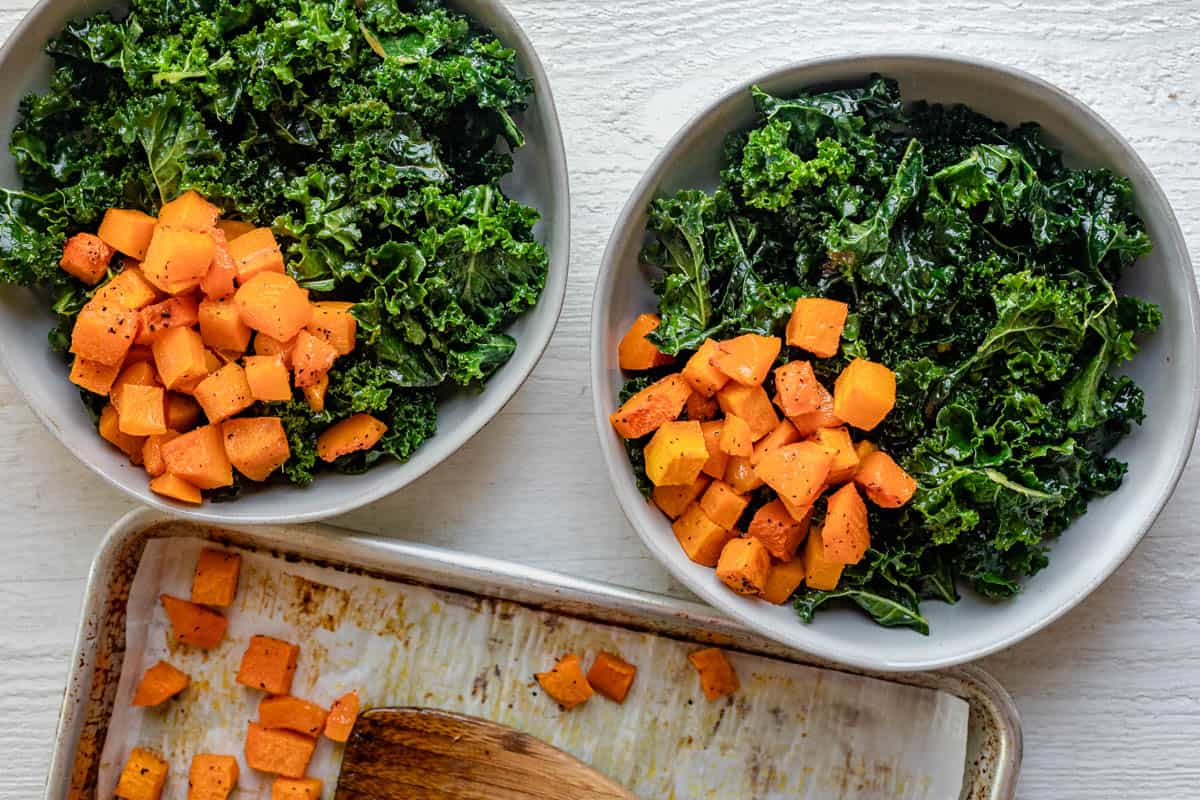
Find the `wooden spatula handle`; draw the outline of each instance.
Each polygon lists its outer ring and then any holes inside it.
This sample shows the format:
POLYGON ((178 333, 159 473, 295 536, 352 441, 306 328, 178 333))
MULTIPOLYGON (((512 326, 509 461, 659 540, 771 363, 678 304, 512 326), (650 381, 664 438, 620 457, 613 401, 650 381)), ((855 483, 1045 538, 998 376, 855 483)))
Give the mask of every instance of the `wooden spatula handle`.
POLYGON ((490 721, 430 709, 410 708, 377 708, 363 714, 357 722, 345 750, 335 800, 380 800, 386 797, 407 800, 637 800, 636 796, 579 760, 535 738, 490 721))

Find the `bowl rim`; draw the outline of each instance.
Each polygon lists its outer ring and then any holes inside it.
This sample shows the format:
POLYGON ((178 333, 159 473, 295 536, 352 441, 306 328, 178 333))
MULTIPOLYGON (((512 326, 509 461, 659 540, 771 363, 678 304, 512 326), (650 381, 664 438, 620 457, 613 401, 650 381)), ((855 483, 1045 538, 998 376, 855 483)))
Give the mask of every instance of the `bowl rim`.
POLYGON ((813 642, 800 620, 782 629, 770 628, 745 611, 740 598, 695 579, 680 549, 651 535, 640 518, 648 503, 624 473, 629 465, 609 422, 613 399, 601 393, 606 371, 603 357, 612 334, 603 322, 616 283, 618 251, 633 222, 637 221, 656 192, 664 172, 702 123, 725 110, 727 105, 743 98, 753 85, 770 83, 804 70, 833 68, 862 75, 864 63, 885 61, 943 66, 949 70, 965 68, 990 72, 1010 82, 1022 83, 1068 107, 1071 112, 1111 137, 1134 167, 1149 179, 1142 193, 1150 193, 1166 212, 1160 218, 1182 245, 1180 269, 1185 274, 1188 290, 1185 300, 1191 339, 1200 343, 1200 296, 1185 239, 1175 213, 1156 177, 1129 141, 1091 107, 1055 85, 1024 70, 981 58, 945 52, 880 50, 851 52, 787 63, 738 82, 688 118, 651 161, 616 218, 597 274, 591 311, 590 374, 594 419, 611 485, 624 514, 647 548, 675 579, 712 606, 765 636, 831 661, 887 672, 940 669, 976 660, 1012 646, 1048 626, 1079 604, 1124 563, 1158 518, 1181 480, 1200 419, 1200 372, 1192 379, 1188 427, 1180 438, 1190 444, 1177 454, 1170 478, 1147 505, 1143 520, 1132 534, 1124 538, 1090 579, 1080 583, 1065 602, 990 643, 960 649, 930 647, 928 657, 899 659, 888 656, 886 645, 873 655, 845 655, 834 646, 813 642))
MULTIPOLYGON (((571 219, 570 182, 563 133, 550 81, 535 46, 502 0, 469 0, 468 4, 485 8, 504 27, 505 45, 515 51, 519 64, 533 82, 533 96, 550 137, 542 157, 548 162, 554 209, 553 239, 558 245, 549 255, 546 277, 537 305, 522 315, 525 319, 539 312, 546 316, 545 333, 534 339, 518 340, 518 351, 525 351, 509 390, 478 395, 478 404, 461 423, 422 444, 423 449, 437 442, 436 453, 421 470, 410 475, 398 470, 395 478, 370 488, 340 493, 326 508, 291 513, 284 508, 272 513, 229 514, 219 511, 226 505, 207 502, 195 507, 170 502, 149 491, 128 488, 81 452, 44 409, 34 402, 23 381, 17 379, 6 345, 0 341, 0 362, 13 386, 40 421, 79 462, 132 500, 182 518, 218 524, 294 524, 324 520, 350 512, 395 493, 429 473, 464 446, 502 411, 527 381, 549 345, 561 316, 569 274, 571 219)), ((0 63, 4 62, 17 43, 58 0, 39 0, 23 17, 0 44, 0 63)), ((462 0, 449 0, 448 4, 478 23, 478 15, 461 8, 462 0)), ((484 26, 495 35, 499 25, 484 26)), ((104 8, 94 8, 89 13, 99 13, 104 8)))

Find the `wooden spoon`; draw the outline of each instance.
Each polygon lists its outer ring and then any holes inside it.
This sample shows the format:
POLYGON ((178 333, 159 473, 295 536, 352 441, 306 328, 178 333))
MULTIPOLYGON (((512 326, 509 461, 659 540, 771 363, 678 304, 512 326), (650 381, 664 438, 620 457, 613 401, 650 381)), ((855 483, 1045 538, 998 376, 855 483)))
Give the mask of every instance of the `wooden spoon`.
POLYGON ((344 753, 334 800, 397 798, 405 800, 638 800, 636 796, 582 762, 536 738, 490 721, 443 711, 418 708, 376 708, 362 714, 356 722, 344 753))

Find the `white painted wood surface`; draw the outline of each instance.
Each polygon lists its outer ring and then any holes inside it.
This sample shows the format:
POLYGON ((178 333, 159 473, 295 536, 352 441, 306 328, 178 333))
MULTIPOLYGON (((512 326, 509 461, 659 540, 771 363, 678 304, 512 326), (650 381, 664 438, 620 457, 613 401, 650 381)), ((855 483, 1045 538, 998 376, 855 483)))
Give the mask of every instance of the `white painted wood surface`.
MULTIPOLYGON (((595 440, 587 383, 587 341, 591 288, 611 222, 645 166, 670 135, 717 92, 753 73, 814 55, 899 48, 954 51, 999 60, 1032 71, 1084 99, 1131 139, 1164 185, 1195 254, 1200 252, 1200 5, 1192 0, 948 0, 788 0, 582 0, 512 0, 515 14, 540 50, 558 98, 572 175, 574 226, 571 285, 556 336, 534 376, 503 413, 455 457, 406 492, 335 522, 652 590, 682 595, 682 591, 650 557, 621 515, 607 484, 595 440)), ((1111 797, 1169 800, 1200 796, 1200 557, 1193 522, 1200 508, 1191 490, 1200 474, 1197 461, 1159 522, 1125 566, 1081 607, 1035 638, 984 663, 1014 694, 1024 719, 1026 742, 1020 797, 1077 800, 1111 797)), ((5 376, 0 376, 0 474, 6 513, 0 525, 0 740, 0 798, 40 797, 88 565, 103 532, 130 504, 75 461, 37 421, 5 376)), ((10 31, 33 0, 0 0, 0 39, 10 31)))

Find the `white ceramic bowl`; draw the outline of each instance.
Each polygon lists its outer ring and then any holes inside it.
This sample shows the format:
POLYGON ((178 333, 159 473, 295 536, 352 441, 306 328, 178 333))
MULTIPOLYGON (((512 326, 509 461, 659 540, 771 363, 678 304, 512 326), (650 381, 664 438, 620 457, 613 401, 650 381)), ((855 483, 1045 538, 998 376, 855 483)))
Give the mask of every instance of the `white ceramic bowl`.
POLYGON ((1153 523, 1177 483, 1191 447, 1198 415, 1198 322, 1196 286, 1183 237, 1168 202, 1146 166, 1124 139, 1093 111, 1059 89, 1020 71, 971 59, 901 54, 820 59, 773 72, 737 87, 685 125, 648 169, 618 218, 600 270, 593 304, 591 369, 595 412, 602 448, 614 487, 625 513, 654 555, 684 584, 708 602, 769 637, 827 659, 877 670, 918 670, 942 667, 978 658, 1012 644, 1050 623, 1084 598, 1118 567, 1153 523), (962 103, 1011 124, 1033 119, 1074 165, 1104 165, 1131 178, 1155 249, 1129 272, 1121 289, 1161 304, 1165 321, 1127 370, 1146 392, 1146 421, 1119 445, 1113 455, 1129 463, 1129 474, 1120 490, 1096 502, 1054 543, 1050 566, 1028 581, 1022 594, 1006 602, 990 603, 966 591, 959 604, 922 603, 932 631, 927 638, 906 629, 882 629, 856 609, 822 610, 811 625, 801 622, 791 609, 737 596, 718 581, 713 570, 691 563, 676 542, 667 519, 638 493, 622 444, 608 423, 622 380, 617 354, 618 340, 636 314, 655 309, 655 299, 637 257, 645 236, 645 210, 650 199, 686 187, 712 188, 717 184, 722 139, 727 132, 748 124, 755 118, 748 88, 752 82, 783 95, 811 86, 861 81, 874 71, 899 80, 904 99, 962 103))
MULTIPOLYGON (((235 502, 189 506, 166 500, 148 491, 146 474, 98 437, 61 360, 47 347, 46 334, 54 322, 45 302, 27 290, 0 286, 0 361, 35 412, 69 450, 102 477, 138 501, 183 516, 219 523, 292 523, 322 519, 352 510, 404 487, 447 458, 496 415, 529 375, 551 338, 563 301, 568 266, 570 205, 565 150, 549 82, 532 45, 508 11, 496 0, 451 0, 450 5, 472 16, 517 53, 520 66, 534 80, 534 93, 519 119, 528 141, 516 155, 514 172, 502 184, 511 196, 537 208, 543 217, 535 233, 549 251, 550 263, 546 285, 538 304, 508 328, 519 344, 512 358, 493 376, 482 393, 458 393, 440 406, 438 432, 405 463, 388 462, 362 475, 321 474, 308 488, 280 485, 248 492, 235 502)), ((46 88, 52 62, 41 50, 69 19, 115 6, 93 0, 42 0, 13 32, 0 51, 0 185, 15 186, 17 181, 8 145, 20 98, 27 92, 46 88)))

